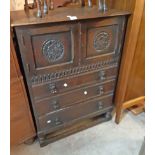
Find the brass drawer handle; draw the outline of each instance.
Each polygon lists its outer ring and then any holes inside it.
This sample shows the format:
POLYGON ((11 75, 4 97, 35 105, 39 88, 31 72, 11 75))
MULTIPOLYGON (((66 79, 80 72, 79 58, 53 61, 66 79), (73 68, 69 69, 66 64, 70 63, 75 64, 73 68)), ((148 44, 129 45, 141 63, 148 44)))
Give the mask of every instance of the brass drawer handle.
POLYGON ((98 110, 99 110, 103 109, 104 105, 103 107, 103 103, 104 102, 100 101, 98 103, 98 110))
POLYGON ((55 83, 51 83, 53 84, 49 84, 49 90, 52 94, 56 94, 57 93, 57 89, 55 83))
POLYGON ((105 74, 106 76, 105 71, 104 72, 103 70, 99 72, 99 76, 100 80, 105 80, 106 79, 105 74))
POLYGON ((56 101, 52 101, 52 106, 54 110, 56 110, 60 109, 60 106, 58 102, 56 101))

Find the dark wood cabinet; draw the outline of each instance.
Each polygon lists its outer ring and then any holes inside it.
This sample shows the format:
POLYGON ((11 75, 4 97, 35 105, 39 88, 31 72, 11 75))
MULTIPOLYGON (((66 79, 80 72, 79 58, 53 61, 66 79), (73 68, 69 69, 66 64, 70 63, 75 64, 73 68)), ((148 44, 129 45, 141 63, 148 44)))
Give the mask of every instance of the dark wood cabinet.
POLYGON ((27 17, 23 12, 12 12, 12 26, 14 30, 19 48, 19 52, 21 57, 29 93, 37 127, 37 134, 39 138, 41 146, 43 146, 55 140, 66 136, 72 133, 94 125, 100 122, 106 121, 111 119, 111 113, 114 104, 113 101, 119 71, 119 67, 122 50, 126 24, 129 13, 124 11, 111 10, 105 13, 98 12, 96 6, 91 9, 86 7, 87 8, 61 8, 48 14, 46 18, 34 20, 34 17, 27 17), (72 21, 67 17, 68 14, 76 16, 78 20, 72 21), (82 124, 85 120, 87 124, 82 124), (15 15, 18 13, 18 17, 15 15))

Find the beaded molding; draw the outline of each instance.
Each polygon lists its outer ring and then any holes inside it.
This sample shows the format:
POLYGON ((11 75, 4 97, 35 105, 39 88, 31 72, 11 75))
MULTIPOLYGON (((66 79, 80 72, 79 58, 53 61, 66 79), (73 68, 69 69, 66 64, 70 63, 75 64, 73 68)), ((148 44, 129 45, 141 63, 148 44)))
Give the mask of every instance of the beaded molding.
POLYGON ((42 83, 57 79, 58 79, 70 76, 76 75, 87 72, 94 70, 100 69, 107 65, 116 65, 118 62, 119 57, 112 59, 98 62, 93 64, 83 65, 85 66, 80 66, 64 70, 58 71, 52 73, 40 75, 34 76, 31 78, 31 81, 33 85, 42 83))

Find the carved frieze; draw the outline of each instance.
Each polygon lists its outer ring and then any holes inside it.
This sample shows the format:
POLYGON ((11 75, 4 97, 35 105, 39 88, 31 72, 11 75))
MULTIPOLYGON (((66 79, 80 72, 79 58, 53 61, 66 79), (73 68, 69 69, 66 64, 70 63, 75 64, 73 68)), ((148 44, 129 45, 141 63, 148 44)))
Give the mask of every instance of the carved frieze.
POLYGON ((45 41, 42 47, 42 52, 45 58, 50 62, 55 62, 59 60, 63 57, 64 53, 64 46, 62 42, 60 40, 52 39, 53 40, 49 40, 45 41))
POLYGON ((62 78, 70 76, 72 76, 87 72, 103 68, 104 67, 107 65, 116 65, 118 62, 119 57, 114 57, 116 58, 106 60, 104 61, 97 62, 95 63, 82 66, 74 67, 69 69, 58 71, 51 73, 42 75, 34 76, 32 77, 31 81, 33 85, 46 82, 53 80, 62 78))

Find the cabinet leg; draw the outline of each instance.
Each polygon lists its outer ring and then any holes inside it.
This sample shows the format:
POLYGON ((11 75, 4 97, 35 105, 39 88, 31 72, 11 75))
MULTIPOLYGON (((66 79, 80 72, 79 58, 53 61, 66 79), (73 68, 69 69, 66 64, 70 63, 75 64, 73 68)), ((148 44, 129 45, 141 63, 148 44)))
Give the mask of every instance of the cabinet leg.
POLYGON ((24 142, 24 144, 28 145, 32 145, 34 142, 36 138, 34 136, 33 138, 29 139, 24 142))
POLYGON ((111 111, 107 111, 109 112, 106 112, 105 117, 107 119, 111 119, 112 116, 111 111))
POLYGON ((121 107, 116 108, 116 116, 115 120, 116 124, 119 124, 121 119, 122 111, 123 106, 119 106, 121 107))

